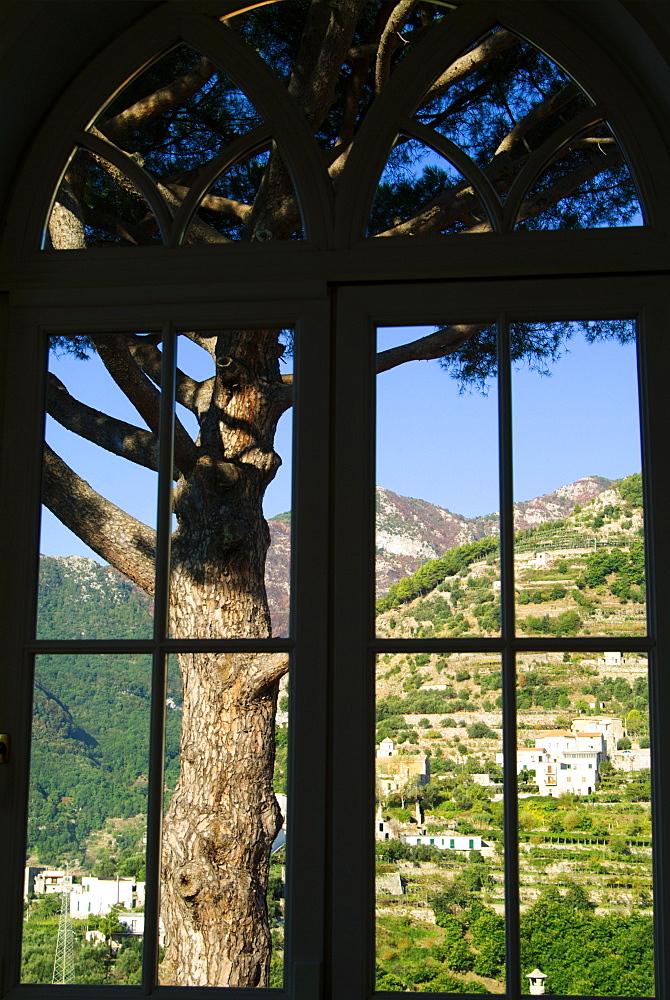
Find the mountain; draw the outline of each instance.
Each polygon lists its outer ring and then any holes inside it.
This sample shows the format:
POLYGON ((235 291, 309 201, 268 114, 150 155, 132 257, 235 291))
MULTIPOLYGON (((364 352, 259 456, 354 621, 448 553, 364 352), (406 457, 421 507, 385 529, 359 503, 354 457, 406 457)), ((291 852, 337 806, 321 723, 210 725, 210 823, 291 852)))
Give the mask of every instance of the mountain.
MULTIPOLYGON (((377 486, 376 515, 377 547, 376 569, 376 597, 383 596, 391 585, 403 576, 412 573, 427 559, 436 558, 455 546, 499 533, 499 512, 473 518, 468 518, 427 502, 401 496, 377 486)), ((600 493, 612 487, 614 481, 601 477, 584 477, 571 484, 561 487, 552 493, 514 504, 515 530, 526 529, 545 522, 559 520, 572 512, 575 506, 587 503, 600 493)))
MULTIPOLYGON (((29 852, 47 864, 77 858, 91 867, 101 856, 96 837, 110 815, 126 822, 146 810, 151 672, 151 656, 65 652, 37 657, 32 751, 29 852)), ((556 629, 597 628, 597 634, 638 634, 644 625, 642 548, 635 555, 633 543, 642 525, 639 474, 609 489, 610 481, 591 477, 516 506, 517 526, 527 525, 528 547, 518 542, 520 623, 527 634, 556 629), (573 548, 576 534, 598 538, 598 553, 620 545, 623 551, 616 564, 590 566, 586 553, 562 560, 559 569, 542 570, 533 562, 539 549, 573 548), (562 522, 551 530, 537 526, 553 520, 562 522), (542 582, 547 571, 552 583, 542 582), (577 581, 586 572, 584 585, 577 581)), ((488 634, 497 629, 497 596, 494 585, 496 555, 486 538, 497 532, 497 515, 468 519, 431 504, 378 489, 378 573, 391 582, 404 575, 402 596, 397 591, 377 622, 382 635, 488 634), (424 577, 414 591, 406 571, 421 567, 449 549, 449 563, 434 594, 424 577)), ((49 639, 106 638, 145 638, 152 634, 152 601, 115 570, 87 558, 41 556, 37 635, 49 639)), ((290 515, 270 521, 271 542, 266 579, 276 634, 287 634, 290 515)), ((166 786, 172 787, 178 773, 181 689, 176 665, 171 662, 168 679, 166 761, 166 786)), ((441 683, 437 665, 423 680, 441 683)), ((132 855, 137 845, 125 846, 132 855)))
MULTIPOLYGON (((43 557, 40 579, 41 638, 114 638, 120 637, 147 638, 151 636, 152 601, 115 570, 89 559, 73 557, 43 557), (84 624, 74 610, 82 601, 87 610, 84 624)), ((383 596, 392 584, 415 571, 426 560, 439 557, 450 548, 498 533, 498 514, 494 513, 474 518, 468 518, 425 501, 402 496, 378 486, 376 496, 376 597, 383 596)), ((275 636, 288 636, 290 599, 289 590, 291 530, 291 515, 286 513, 269 520, 271 541, 266 567, 266 586, 275 636)), ((613 485, 611 480, 595 476, 581 479, 546 495, 515 504, 515 526, 518 530, 561 519, 572 512, 576 504, 583 505, 613 485)))
MULTIPOLYGON (((97 858, 89 854, 91 835, 102 829, 109 815, 125 820, 146 813, 151 681, 151 656, 140 654, 61 653, 36 657, 31 758, 28 854, 50 865, 74 857, 91 868, 97 858)), ((153 634, 152 600, 114 569, 83 557, 40 556, 37 636, 55 640, 71 639, 146 638, 153 634)), ((166 784, 173 787, 179 764, 180 682, 174 664, 168 672, 168 707, 166 725, 166 784)))
MULTIPOLYGON (((498 512, 471 519, 425 501, 402 496, 378 486, 376 492, 376 596, 383 596, 391 585, 402 577, 412 573, 426 560, 439 557, 450 548, 498 533, 498 512)), ((570 514, 577 504, 582 505, 613 486, 613 481, 602 477, 591 476, 561 487, 552 493, 514 504, 516 530, 529 528, 545 522, 559 520, 570 514)), ((288 635, 289 596, 288 573, 290 547, 290 515, 283 514, 269 521, 272 544, 268 554, 266 579, 275 635, 288 635)))
POLYGON ((148 596, 114 568, 80 556, 58 557, 41 555, 38 598, 38 639, 78 639, 151 638, 153 631, 152 618, 153 602, 148 596))
MULTIPOLYGON (((639 473, 598 494, 588 505, 576 505, 571 514, 556 521, 548 521, 517 531, 515 539, 515 582, 517 613, 517 633, 521 635, 548 633, 557 635, 586 634, 632 635, 645 633, 645 585, 642 496, 639 473)), ((430 637, 437 635, 498 634, 500 623, 499 551, 495 535, 451 548, 442 556, 426 561, 418 570, 394 583, 377 603, 377 629, 379 634, 430 637)))

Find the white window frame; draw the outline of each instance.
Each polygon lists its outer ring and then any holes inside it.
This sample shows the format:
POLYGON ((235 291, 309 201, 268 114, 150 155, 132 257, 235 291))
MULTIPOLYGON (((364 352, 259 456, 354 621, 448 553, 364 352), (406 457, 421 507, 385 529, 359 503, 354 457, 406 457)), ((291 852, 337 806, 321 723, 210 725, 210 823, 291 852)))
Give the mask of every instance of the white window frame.
MULTIPOLYGON (((516 760, 516 652, 557 650, 602 652, 618 646, 648 653, 652 755, 656 993, 664 997, 668 971, 665 929, 668 925, 670 900, 664 896, 664 846, 668 841, 666 824, 670 815, 670 755, 663 741, 663 706, 670 704, 670 679, 663 667, 668 646, 666 593, 670 593, 667 553, 668 475, 665 465, 663 364, 670 362, 670 347, 664 332, 670 319, 664 280, 633 276, 612 283, 607 277, 491 281, 383 285, 345 289, 339 295, 335 369, 352 371, 352 381, 337 386, 335 451, 336 489, 346 502, 334 503, 334 660, 338 664, 333 693, 333 732, 342 768, 334 773, 333 795, 340 807, 349 793, 348 824, 333 831, 333 868, 339 871, 343 898, 359 917, 356 934, 350 932, 351 923, 333 917, 333 996, 355 995, 356 985, 372 992, 374 933, 374 847, 372 841, 374 806, 375 656, 384 653, 500 652, 503 672, 503 759, 516 760), (516 638, 514 623, 514 529, 512 499, 511 371, 499 368, 501 559, 501 637, 486 639, 381 639, 374 632, 374 448, 361 442, 374 441, 374 396, 369 387, 374 378, 374 335, 376 327, 498 321, 503 329, 516 319, 530 321, 626 317, 637 320, 648 583, 648 632, 645 638, 516 638), (352 799, 350 774, 364 773, 364 785, 352 799)), ((518 857, 515 851, 505 853, 507 996, 520 994, 518 923, 518 857)), ((505 844, 517 844, 516 767, 504 772, 505 844)), ((439 429, 431 429, 437 451, 440 445, 439 429)))
MULTIPOLYGON (((0 910, 1 994, 14 997, 69 996, 67 987, 16 985, 23 880, 25 815, 32 688, 29 663, 37 648, 30 637, 34 611, 42 418, 44 339, 49 332, 155 326, 176 329, 222 323, 297 326, 302 333, 295 445, 294 634, 290 779, 293 791, 289 848, 296 880, 289 890, 287 989, 270 993, 302 1000, 364 1000, 373 990, 374 951, 372 770, 373 655, 382 645, 373 637, 373 325, 406 317, 409 325, 445 315, 535 315, 544 319, 592 313, 639 316, 648 562, 652 727, 657 995, 670 997, 670 953, 660 945, 670 939, 670 752, 661 739, 670 683, 661 666, 670 661, 667 596, 670 592, 670 475, 667 462, 668 280, 670 273, 670 200, 663 190, 670 163, 661 130, 634 78, 644 70, 645 49, 631 36, 629 65, 621 56, 627 45, 622 9, 589 3, 476 2, 460 15, 451 43, 454 53, 494 16, 538 43, 608 104, 607 117, 624 145, 646 207, 646 228, 368 241, 360 238, 372 190, 396 124, 393 105, 404 82, 395 85, 364 127, 368 147, 356 154, 336 196, 317 182, 299 192, 311 226, 308 242, 235 248, 137 248, 55 253, 38 250, 37 241, 59 172, 85 115, 99 107, 111 74, 121 80, 187 24, 187 36, 204 50, 208 40, 180 3, 161 4, 97 57, 64 94, 41 128, 12 196, 3 254, 3 280, 9 308, 2 316, 7 379, 3 451, 2 523, 13 528, 4 534, 4 565, 11 581, 1 612, 6 668, 0 677, 1 729, 13 733, 11 766, 0 766, 0 879, 8 902, 0 910)), ((314 154, 306 154, 299 121, 270 87, 267 111, 288 118, 285 140, 292 166, 303 179, 319 168, 314 154)), ((512 656, 518 648, 545 648, 546 644, 511 638, 508 606, 504 656, 506 713, 513 704, 512 656)), ((71 995, 141 996, 142 989, 109 987, 71 995)), ((604 648, 597 641, 557 640, 559 648, 604 648)), ((155 991, 166 998, 195 995, 192 988, 162 987, 155 991)), ((509 464, 511 437, 502 427, 502 462, 509 464)), ((448 54, 436 50, 426 62, 425 74, 448 54)), ((511 506, 510 478, 502 491, 501 510, 511 506)), ((516 743, 508 726, 504 744, 510 760, 516 743)), ((512 841, 516 818, 511 809, 504 828, 512 841)), ((521 989, 514 975, 508 977, 509 1000, 521 989)), ((507 890, 515 890, 514 861, 508 867, 507 890)), ((516 963, 518 950, 510 938, 507 958, 516 963)), ((514 782, 507 776, 506 796, 514 794, 514 782)), ((158 659, 167 647, 159 642, 153 648, 158 659)), ((240 53, 235 71, 247 72, 240 53)))

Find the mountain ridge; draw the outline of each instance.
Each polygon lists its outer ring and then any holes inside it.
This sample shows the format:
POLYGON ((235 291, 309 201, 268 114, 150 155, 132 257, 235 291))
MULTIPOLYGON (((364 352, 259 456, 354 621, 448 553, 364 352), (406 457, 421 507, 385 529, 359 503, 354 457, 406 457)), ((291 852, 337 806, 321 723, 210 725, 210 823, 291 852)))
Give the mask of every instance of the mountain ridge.
MULTIPOLYGON (((449 548, 499 533, 499 512, 472 517, 466 517, 427 501, 403 496, 378 485, 376 492, 376 598, 382 597, 393 583, 416 571, 423 562, 443 555, 449 548)), ((576 504, 588 503, 600 493, 612 487, 616 481, 598 476, 588 476, 562 486, 550 493, 514 504, 515 529, 520 530, 563 518, 573 510, 576 504)), ((288 635, 289 598, 288 563, 290 552, 290 514, 283 513, 268 521, 271 537, 271 545, 267 556, 266 584, 272 615, 274 635, 288 635)))
MULTIPOLYGON (((440 557, 450 548, 499 533, 498 512, 472 517, 461 515, 428 501, 407 497, 378 486, 376 492, 376 597, 380 598, 401 578, 412 574, 427 560, 440 557)), ((152 600, 113 569, 81 556, 42 556, 50 560, 49 577, 59 581, 59 607, 52 610, 58 619, 67 619, 71 600, 88 600, 92 607, 97 603, 101 587, 107 579, 115 590, 113 621, 99 620, 97 635, 88 634, 85 638, 111 638, 117 635, 120 621, 134 638, 139 638, 146 627, 144 612, 152 612, 152 600)), ((289 629, 290 587, 291 513, 284 512, 268 520, 271 542, 266 561, 266 590, 271 614, 273 635, 287 638, 289 629)), ((553 492, 514 504, 515 529, 519 530, 563 518, 573 510, 576 504, 584 504, 614 485, 615 480, 590 475, 560 487, 553 492)), ((40 603, 48 599, 48 584, 42 575, 40 586, 40 603)), ((69 638, 80 638, 72 633, 69 638)))

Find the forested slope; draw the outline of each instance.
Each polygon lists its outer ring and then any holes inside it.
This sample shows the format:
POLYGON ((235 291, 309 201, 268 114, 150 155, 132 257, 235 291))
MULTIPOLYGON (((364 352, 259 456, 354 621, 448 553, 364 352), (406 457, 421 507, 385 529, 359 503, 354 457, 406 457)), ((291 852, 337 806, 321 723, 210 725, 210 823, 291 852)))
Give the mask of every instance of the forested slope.
MULTIPOLYGON (((98 859, 86 856, 88 835, 102 828, 107 817, 127 818, 145 813, 149 743, 150 657, 123 655, 98 656, 87 654, 42 655, 37 659, 34 709, 28 847, 28 855, 50 865, 69 859, 90 866, 98 859)), ((151 605, 146 596, 114 572, 88 559, 42 556, 40 570, 38 636, 51 639, 144 637, 151 634, 151 605)), ((178 762, 180 713, 178 708, 167 708, 167 785, 173 784, 178 762)), ((169 695, 174 705, 180 705, 176 672, 171 672, 169 695)))

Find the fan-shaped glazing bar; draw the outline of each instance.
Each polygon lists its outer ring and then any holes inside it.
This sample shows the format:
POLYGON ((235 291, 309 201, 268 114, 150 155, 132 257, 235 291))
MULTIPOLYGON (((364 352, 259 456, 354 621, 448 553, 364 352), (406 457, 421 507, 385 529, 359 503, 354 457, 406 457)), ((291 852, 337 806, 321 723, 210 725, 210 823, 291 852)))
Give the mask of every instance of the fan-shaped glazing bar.
POLYGON ((101 157, 119 169, 134 185, 143 197, 154 214, 162 235, 164 243, 168 241, 172 224, 172 214, 153 177, 125 152, 104 138, 88 132, 79 132, 73 136, 75 144, 101 157))
POLYGON ((201 170, 177 212, 170 235, 169 246, 174 247, 182 243, 189 229, 193 217, 212 184, 228 169, 244 158, 269 149, 272 139, 271 127, 267 124, 263 123, 244 135, 232 141, 225 149, 206 164, 201 170))
POLYGON ((454 165, 471 185, 487 211, 493 231, 502 232, 503 215, 499 198, 492 184, 474 161, 453 142, 429 126, 421 124, 412 118, 406 117, 399 120, 399 131, 422 142, 454 165))
POLYGON ((293 183, 307 239, 325 249, 332 244, 334 205, 334 192, 322 154, 301 111, 284 86, 267 64, 233 31, 203 15, 195 15, 184 19, 182 26, 183 40, 207 57, 241 89, 271 127, 273 138, 281 149, 282 157, 293 183))
POLYGON ((603 105, 594 105, 581 112, 561 127, 546 140, 544 144, 534 151, 513 182, 503 208, 503 232, 510 232, 514 229, 521 206, 533 183, 542 172, 570 141, 586 128, 604 121, 603 105))
MULTIPOLYGON (((335 240, 338 247, 350 246, 364 238, 375 192, 392 144, 399 129, 399 119, 416 112, 428 90, 449 65, 461 56, 473 42, 500 23, 500 12, 495 4, 483 1, 465 10, 457 10, 428 29, 420 44, 404 58, 375 99, 360 126, 338 183, 335 240)), ((413 129, 419 124, 413 120, 413 129)))

